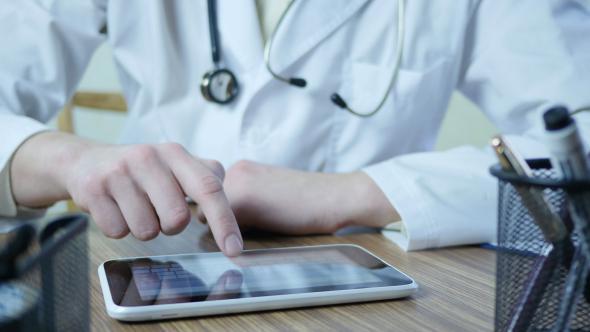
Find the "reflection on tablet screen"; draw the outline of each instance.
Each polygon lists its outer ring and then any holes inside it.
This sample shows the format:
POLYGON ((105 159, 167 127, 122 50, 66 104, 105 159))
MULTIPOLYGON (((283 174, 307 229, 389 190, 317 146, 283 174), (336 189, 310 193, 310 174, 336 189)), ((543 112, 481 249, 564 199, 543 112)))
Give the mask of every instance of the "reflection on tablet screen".
POLYGON ((407 285, 411 283, 410 279, 364 251, 352 246, 340 246, 336 247, 283 249, 259 251, 246 251, 240 257, 229 258, 220 253, 205 255, 182 255, 157 257, 157 259, 144 258, 105 262, 105 269, 115 304, 126 306, 131 306, 186 302, 191 302, 290 294, 375 287, 407 285))

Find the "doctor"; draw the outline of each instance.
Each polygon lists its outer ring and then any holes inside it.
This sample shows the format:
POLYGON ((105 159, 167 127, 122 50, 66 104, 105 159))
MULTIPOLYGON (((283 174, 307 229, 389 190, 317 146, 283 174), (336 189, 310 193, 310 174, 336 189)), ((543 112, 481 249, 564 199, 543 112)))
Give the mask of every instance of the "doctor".
MULTIPOLYGON (((495 235, 496 183, 486 172, 494 157, 470 146, 443 152, 431 152, 452 92, 457 89, 477 104, 502 132, 533 138, 540 112, 558 102, 576 108, 590 104, 590 18, 590 6, 586 0, 423 0, 401 1, 384 0, 278 1, 105 1, 28 1, 5 2, 0 9, 0 129, 4 141, 0 146, 0 215, 20 215, 70 197, 83 209, 90 212, 105 235, 118 238, 130 233, 142 240, 182 231, 190 219, 184 196, 196 200, 220 247, 228 255, 237 255, 243 247, 238 225, 294 234, 332 232, 346 225, 384 226, 401 220, 402 231, 385 233, 405 249, 410 250, 492 241, 495 235), (130 112, 121 145, 107 145, 48 130, 45 125, 71 97, 96 47, 105 41, 111 45, 130 112)), ((581 126, 588 130, 588 118, 580 115, 581 126)))

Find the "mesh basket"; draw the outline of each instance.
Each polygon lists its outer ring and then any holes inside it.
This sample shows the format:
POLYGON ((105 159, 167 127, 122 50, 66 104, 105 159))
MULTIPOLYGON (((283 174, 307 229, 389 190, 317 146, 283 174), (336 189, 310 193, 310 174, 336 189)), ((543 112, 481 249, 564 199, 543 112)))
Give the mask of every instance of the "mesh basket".
MULTIPOLYGON (((503 172, 498 166, 492 167, 492 174, 499 178, 498 215, 498 242, 496 280, 495 331, 552 331, 559 330, 558 325, 561 305, 570 264, 567 258, 571 257, 571 253, 561 251, 546 241, 542 233, 523 204, 516 186, 533 187, 541 189, 552 208, 561 218, 568 229, 572 229, 567 200, 570 190, 590 192, 590 185, 586 183, 566 183, 557 181, 548 160, 534 160, 529 163, 534 172, 534 180, 520 178, 514 174, 503 172)), ((575 311, 568 323, 569 329, 573 331, 590 331, 590 306, 582 291, 575 295, 576 302, 575 311)), ((578 243, 576 236, 572 234, 571 238, 575 249, 578 243)))
POLYGON ((51 221, 37 236, 33 235, 33 229, 30 225, 19 228, 11 244, 20 248, 16 250, 5 247, 0 258, 0 296, 2 300, 0 306, 0 331, 89 331, 89 298, 87 240, 86 231, 87 217, 83 215, 69 215, 51 221), (30 233, 25 236, 19 236, 25 233, 30 233))

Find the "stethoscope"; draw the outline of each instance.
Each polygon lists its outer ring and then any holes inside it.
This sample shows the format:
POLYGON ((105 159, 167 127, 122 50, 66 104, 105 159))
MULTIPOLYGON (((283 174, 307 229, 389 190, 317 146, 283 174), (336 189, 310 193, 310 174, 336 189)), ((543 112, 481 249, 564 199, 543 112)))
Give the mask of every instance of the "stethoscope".
MULTIPOLYGON (((219 66, 221 55, 218 35, 216 1, 214 0, 208 0, 208 16, 212 59, 215 68, 204 74, 201 83, 201 91, 204 98, 209 101, 220 104, 225 104, 229 103, 235 99, 239 92, 239 85, 235 76, 231 70, 219 66)), ((405 0, 398 0, 398 17, 397 44, 393 72, 388 87, 378 105, 371 111, 364 113, 357 112, 347 104, 343 97, 337 93, 333 93, 330 97, 331 101, 339 107, 357 116, 364 117, 369 117, 377 113, 384 105, 396 81, 402 59, 404 40, 405 0)), ((296 87, 302 88, 306 87, 307 82, 304 78, 292 77, 285 77, 274 72, 270 64, 271 53, 272 47, 275 37, 281 26, 294 1, 294 0, 289 3, 281 16, 274 30, 265 45, 264 54, 264 61, 267 69, 272 76, 276 79, 296 87)))
POLYGON ((216 2, 215 0, 208 0, 208 15, 210 38, 212 60, 215 68, 205 73, 201 82, 201 92, 204 98, 209 101, 220 104, 227 104, 234 100, 238 94, 239 90, 239 85, 234 74, 228 69, 220 67, 221 51, 219 41, 218 32, 216 2))

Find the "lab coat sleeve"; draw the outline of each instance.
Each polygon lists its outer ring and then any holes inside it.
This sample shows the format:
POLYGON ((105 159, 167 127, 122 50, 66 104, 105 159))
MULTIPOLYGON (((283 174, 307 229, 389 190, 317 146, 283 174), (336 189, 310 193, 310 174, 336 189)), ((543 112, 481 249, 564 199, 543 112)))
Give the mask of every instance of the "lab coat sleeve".
MULTIPOLYGON (((542 144, 542 130, 541 113, 553 104, 564 104, 573 109, 590 105, 590 38, 590 6, 581 1, 483 0, 475 10, 470 24, 467 28, 457 88, 480 107, 503 134, 510 135, 518 150, 527 157, 545 157, 547 153, 542 144)), ((401 216, 403 225, 402 232, 384 230, 383 234, 407 250, 414 250, 494 241, 496 236, 497 210, 497 181, 488 174, 488 168, 496 161, 491 150, 461 147, 449 151, 420 153, 402 156, 366 168, 365 172, 377 183, 401 216)), ((590 115, 580 114, 576 118, 584 138, 590 138, 590 115)))
MULTIPOLYGON (((9 161, 17 148, 31 135, 47 129, 45 123, 50 120, 72 95, 95 49, 104 38, 99 32, 105 22, 105 5, 97 0, 63 1, 21 0, 23 1, 4 1, 0 7, 0 97, 0 131, 3 140, 0 146, 0 168, 3 174, 7 174, 9 161)), ((8 208, 1 210, 0 215, 13 216, 16 212, 13 204, 0 204, 8 208)), ((1 196, 0 199, 12 201, 12 197, 1 196)))

